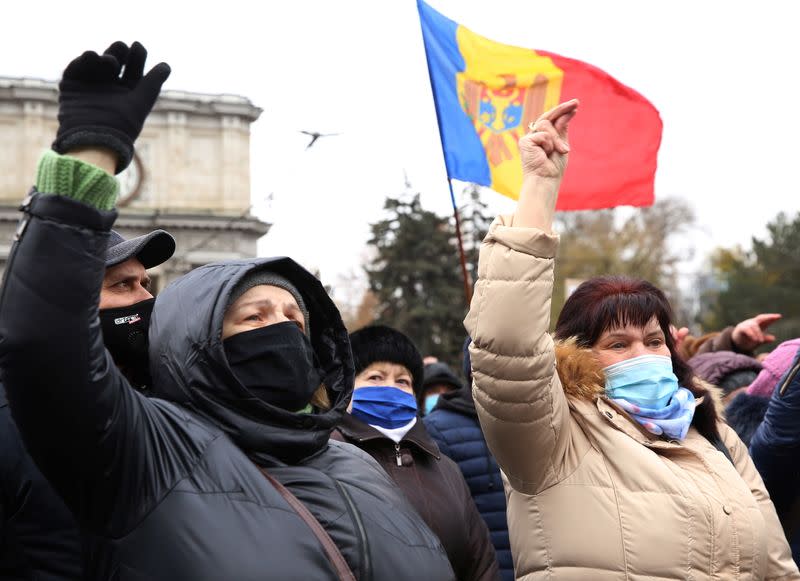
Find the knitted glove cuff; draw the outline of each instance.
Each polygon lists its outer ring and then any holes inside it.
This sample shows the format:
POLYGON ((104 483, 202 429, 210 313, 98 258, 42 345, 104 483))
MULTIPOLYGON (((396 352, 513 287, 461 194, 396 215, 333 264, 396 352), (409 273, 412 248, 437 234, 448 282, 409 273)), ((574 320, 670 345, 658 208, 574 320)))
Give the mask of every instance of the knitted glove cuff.
POLYGON ((132 159, 134 151, 134 145, 132 139, 125 132, 106 126, 81 126, 59 133, 52 145, 53 150, 58 153, 63 154, 73 149, 84 147, 102 147, 112 150, 117 156, 116 174, 118 174, 128 167, 132 159))
POLYGON ((117 197, 119 186, 118 181, 107 172, 89 163, 64 155, 60 155, 52 151, 46 151, 40 160, 37 171, 36 188, 40 193, 62 195, 94 207, 99 210, 113 210, 117 197))

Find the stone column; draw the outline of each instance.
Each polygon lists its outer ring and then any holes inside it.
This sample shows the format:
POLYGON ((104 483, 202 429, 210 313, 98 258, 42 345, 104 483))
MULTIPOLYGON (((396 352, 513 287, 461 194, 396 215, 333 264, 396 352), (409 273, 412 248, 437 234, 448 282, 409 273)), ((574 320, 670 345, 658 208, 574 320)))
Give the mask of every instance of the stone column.
POLYGON ((241 213, 250 207, 249 178, 250 174, 249 153, 249 124, 245 124, 241 117, 234 115, 224 115, 221 119, 221 132, 220 136, 222 157, 221 164, 221 207, 228 213, 241 213))
POLYGON ((167 191, 160 190, 156 193, 157 198, 154 202, 155 207, 167 208, 171 206, 170 200, 183 200, 192 193, 186 191, 186 186, 183 177, 187 170, 186 164, 187 160, 186 150, 192 145, 188 142, 187 119, 186 112, 167 112, 166 150, 168 163, 166 169, 168 176, 165 181, 168 185, 167 191))

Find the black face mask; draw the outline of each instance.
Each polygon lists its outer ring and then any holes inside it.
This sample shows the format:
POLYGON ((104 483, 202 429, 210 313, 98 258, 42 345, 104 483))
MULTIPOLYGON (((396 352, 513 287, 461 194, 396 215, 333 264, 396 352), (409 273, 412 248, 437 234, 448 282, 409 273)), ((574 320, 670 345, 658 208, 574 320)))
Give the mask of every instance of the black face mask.
POLYGON ((111 354, 116 364, 133 385, 138 388, 144 388, 150 385, 148 350, 148 332, 151 314, 156 299, 150 299, 125 307, 106 309, 100 309, 99 314, 104 342, 106 347, 111 354))
POLYGON ((230 366, 235 375, 253 396, 269 404, 290 411, 298 411, 306 406, 321 383, 321 378, 315 356, 310 341, 294 322, 284 322, 240 333, 224 340, 223 345, 230 366))

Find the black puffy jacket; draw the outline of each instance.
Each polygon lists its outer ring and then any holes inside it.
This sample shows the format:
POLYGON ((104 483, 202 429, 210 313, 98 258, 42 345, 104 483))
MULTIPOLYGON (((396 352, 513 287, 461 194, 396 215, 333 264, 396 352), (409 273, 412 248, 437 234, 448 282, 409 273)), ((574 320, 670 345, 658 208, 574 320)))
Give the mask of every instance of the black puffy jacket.
POLYGON ((9 410, 4 388, 0 384, 0 579, 7 581, 74 581, 82 578, 81 545, 77 524, 67 508, 33 462, 24 447, 9 410))
POLYGON ((258 259, 201 267, 171 285, 158 298, 151 323, 150 354, 154 393, 159 398, 147 399, 129 387, 103 347, 97 308, 107 237, 116 213, 99 211, 61 196, 34 195, 27 209, 28 217, 9 260, 0 305, 0 363, 14 417, 31 455, 77 517, 81 525, 113 547, 120 580, 335 580, 335 575, 314 535, 259 471, 256 461, 300 498, 330 534, 359 580, 452 579, 453 575, 440 543, 373 459, 353 446, 328 441, 348 402, 354 377, 347 334, 338 312, 317 280, 289 259, 258 259), (333 405, 330 411, 313 415, 285 412, 252 397, 231 373, 220 340, 222 320, 229 292, 248 271, 266 265, 298 286, 309 309, 313 343, 333 405))

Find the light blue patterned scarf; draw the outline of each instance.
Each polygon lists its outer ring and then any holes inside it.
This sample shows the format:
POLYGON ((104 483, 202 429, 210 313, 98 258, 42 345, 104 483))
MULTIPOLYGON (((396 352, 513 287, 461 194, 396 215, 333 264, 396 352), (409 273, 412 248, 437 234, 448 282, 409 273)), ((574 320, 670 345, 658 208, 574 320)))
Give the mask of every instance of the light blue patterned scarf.
POLYGON ((615 399, 611 400, 628 413, 648 431, 656 435, 661 435, 680 440, 685 438, 692 421, 696 406, 696 401, 691 391, 681 386, 675 393, 665 407, 658 409, 644 408, 631 403, 624 399, 615 399))

